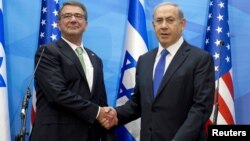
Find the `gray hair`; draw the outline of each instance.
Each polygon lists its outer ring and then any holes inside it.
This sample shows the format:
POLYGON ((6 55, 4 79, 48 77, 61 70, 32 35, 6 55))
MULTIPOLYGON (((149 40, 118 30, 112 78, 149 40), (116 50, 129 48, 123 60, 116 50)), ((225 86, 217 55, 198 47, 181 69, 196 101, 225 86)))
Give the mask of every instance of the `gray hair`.
POLYGON ((153 20, 154 18, 154 17, 156 10, 160 7, 165 5, 169 5, 173 6, 177 8, 179 14, 179 18, 182 19, 184 19, 184 14, 182 10, 179 6, 178 4, 170 2, 163 2, 155 6, 154 11, 152 17, 153 15, 153 20))
POLYGON ((85 7, 86 6, 81 3, 76 1, 67 1, 69 2, 64 2, 62 6, 59 11, 59 21, 61 18, 61 13, 63 8, 68 5, 73 6, 77 6, 81 8, 85 14, 85 18, 86 22, 88 18, 87 8, 85 7))

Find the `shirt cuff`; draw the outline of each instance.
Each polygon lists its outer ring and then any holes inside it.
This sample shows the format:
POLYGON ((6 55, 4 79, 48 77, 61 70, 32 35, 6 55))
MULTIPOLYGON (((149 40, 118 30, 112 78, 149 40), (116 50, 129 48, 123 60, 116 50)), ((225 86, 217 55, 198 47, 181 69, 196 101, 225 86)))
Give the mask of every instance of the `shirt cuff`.
POLYGON ((96 118, 97 119, 99 115, 100 111, 100 105, 98 108, 98 112, 96 118))

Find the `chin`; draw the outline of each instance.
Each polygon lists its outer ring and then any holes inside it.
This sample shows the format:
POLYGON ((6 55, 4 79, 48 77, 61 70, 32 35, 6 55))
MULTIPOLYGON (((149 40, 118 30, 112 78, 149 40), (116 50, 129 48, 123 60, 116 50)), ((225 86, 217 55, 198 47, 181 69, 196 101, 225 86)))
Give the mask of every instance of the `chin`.
POLYGON ((78 31, 69 31, 68 34, 73 35, 79 35, 80 32, 78 31))

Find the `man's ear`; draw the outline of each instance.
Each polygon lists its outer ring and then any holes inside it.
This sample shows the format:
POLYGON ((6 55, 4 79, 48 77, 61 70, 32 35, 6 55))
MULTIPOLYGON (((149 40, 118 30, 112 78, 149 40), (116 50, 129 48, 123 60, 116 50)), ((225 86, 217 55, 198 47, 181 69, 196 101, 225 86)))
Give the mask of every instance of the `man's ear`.
POLYGON ((59 22, 57 22, 57 26, 59 30, 60 31, 61 31, 60 27, 59 22))

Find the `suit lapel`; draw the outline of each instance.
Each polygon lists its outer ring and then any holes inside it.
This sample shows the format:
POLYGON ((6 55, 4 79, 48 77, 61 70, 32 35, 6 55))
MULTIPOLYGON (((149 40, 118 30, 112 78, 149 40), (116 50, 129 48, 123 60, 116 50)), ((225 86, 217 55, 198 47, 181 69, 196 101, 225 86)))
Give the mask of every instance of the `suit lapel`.
POLYGON ((87 83, 87 80, 83 69, 81 63, 78 58, 76 54, 68 44, 62 39, 61 39, 57 42, 59 49, 60 47, 60 51, 70 60, 74 63, 77 69, 81 75, 86 81, 87 83))
POLYGON ((166 72, 165 73, 160 86, 159 89, 157 96, 160 94, 161 94, 161 92, 165 85, 167 85, 167 84, 173 75, 176 71, 176 70, 181 68, 181 66, 187 57, 189 53, 190 48, 189 48, 188 44, 184 41, 184 42, 179 49, 175 55, 173 59, 169 65, 169 66, 166 72))
POLYGON ((148 84, 148 85, 149 86, 145 87, 149 89, 145 92, 148 92, 148 96, 151 98, 148 100, 152 101, 154 98, 153 90, 153 76, 154 64, 158 49, 159 48, 155 48, 149 55, 148 53, 149 57, 146 57, 144 58, 148 60, 143 60, 147 63, 146 67, 147 66, 151 67, 149 68, 142 70, 146 72, 145 75, 145 80, 146 78, 145 82, 152 82, 152 83, 145 83, 148 84))

